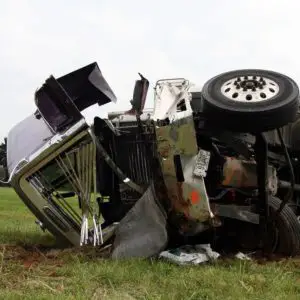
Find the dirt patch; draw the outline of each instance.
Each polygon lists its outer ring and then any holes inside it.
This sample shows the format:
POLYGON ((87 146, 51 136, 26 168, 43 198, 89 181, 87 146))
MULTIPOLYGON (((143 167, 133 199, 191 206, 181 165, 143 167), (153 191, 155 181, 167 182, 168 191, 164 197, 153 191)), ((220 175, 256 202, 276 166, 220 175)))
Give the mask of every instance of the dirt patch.
POLYGON ((90 247, 86 247, 62 249, 58 249, 42 246, 44 245, 0 245, 0 258, 2 261, 2 263, 13 262, 22 264, 26 269, 30 269, 38 266, 41 264, 54 266, 58 268, 64 264, 64 260, 72 256, 81 257, 85 259, 85 260, 101 258, 108 258, 110 254, 110 245, 102 248, 90 247))
POLYGON ((42 263, 44 264, 51 265, 58 267, 60 267, 63 263, 62 259, 59 256, 59 252, 51 250, 45 251, 46 250, 37 246, 29 246, 31 247, 26 246, 22 247, 23 246, 4 245, 0 245, 0 249, 2 258, 2 262, 6 264, 9 263, 15 263, 23 265, 25 269, 30 269, 37 266, 42 263))
MULTIPOLYGON (((2 245, 0 247, 0 262, 2 265, 8 263, 16 263, 23 266, 27 271, 35 268, 44 267, 53 269, 53 271, 63 266, 65 261, 69 261, 72 257, 81 259, 85 261, 109 258, 111 253, 111 244, 101 248, 89 246, 61 249, 52 248, 41 245, 2 245)), ((250 255, 252 262, 262 265, 275 262, 280 264, 283 263, 288 263, 293 265, 296 267, 300 267, 300 256, 290 258, 280 255, 273 254, 266 257, 260 251, 250 255)), ((236 259, 232 253, 227 255, 222 255, 219 259, 220 261, 229 262, 236 259)))

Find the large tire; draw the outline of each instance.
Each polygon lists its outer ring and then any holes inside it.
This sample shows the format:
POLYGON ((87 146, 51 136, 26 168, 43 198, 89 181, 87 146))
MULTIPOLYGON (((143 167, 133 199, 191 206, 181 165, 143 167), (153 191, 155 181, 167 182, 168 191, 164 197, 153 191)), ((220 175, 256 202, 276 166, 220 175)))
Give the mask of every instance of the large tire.
POLYGON ((268 228, 267 235, 261 231, 266 229, 258 225, 228 218, 223 218, 223 227, 221 227, 221 234, 220 234, 216 244, 216 250, 221 252, 230 253, 236 252, 237 249, 243 252, 259 252, 264 249, 268 253, 274 255, 294 256, 299 254, 300 246, 300 224, 295 214, 290 207, 285 206, 279 215, 277 212, 282 200, 275 197, 269 197, 269 205, 270 221, 267 227, 268 228))
MULTIPOLYGON (((274 197, 270 197, 269 200, 270 215, 273 219, 273 223, 274 227, 270 230, 277 234, 277 243, 273 243, 273 253, 283 254, 289 256, 294 256, 300 253, 300 224, 295 214, 290 207, 286 205, 278 216, 277 211, 279 207, 281 203, 280 199, 274 197)), ((272 238, 270 235, 270 239, 272 238)))
POLYGON ((203 109, 204 114, 212 125, 218 127, 238 132, 247 132, 254 133, 272 130, 283 126, 295 120, 299 104, 299 89, 296 83, 290 78, 282 74, 271 71, 246 69, 228 72, 219 75, 206 82, 202 89, 203 109))

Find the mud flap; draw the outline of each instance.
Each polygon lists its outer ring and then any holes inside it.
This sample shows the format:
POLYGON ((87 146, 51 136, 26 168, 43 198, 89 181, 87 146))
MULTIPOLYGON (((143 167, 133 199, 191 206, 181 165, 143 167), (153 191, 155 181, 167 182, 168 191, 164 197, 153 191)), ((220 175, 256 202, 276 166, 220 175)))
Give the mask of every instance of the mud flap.
POLYGON ((158 254, 166 248, 168 241, 167 228, 166 230, 167 222, 167 217, 165 211, 160 205, 156 196, 153 184, 152 183, 143 195, 134 206, 121 221, 116 230, 116 235, 113 247, 112 258, 115 259, 119 258, 140 257, 147 258, 158 254))

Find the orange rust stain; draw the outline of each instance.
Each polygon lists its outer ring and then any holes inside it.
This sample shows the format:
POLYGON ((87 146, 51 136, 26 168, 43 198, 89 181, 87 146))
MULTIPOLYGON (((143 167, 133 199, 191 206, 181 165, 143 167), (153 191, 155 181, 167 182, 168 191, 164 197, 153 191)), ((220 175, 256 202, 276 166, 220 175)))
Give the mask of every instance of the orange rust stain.
POLYGON ((200 201, 200 197, 199 193, 195 190, 193 190, 190 195, 191 200, 192 204, 196 204, 200 201))
MULTIPOLYGON (((235 174, 236 170, 234 166, 234 165, 229 164, 229 166, 228 164, 225 170, 225 174, 224 175, 225 177, 222 183, 222 185, 230 185, 231 182, 235 174)), ((232 161, 234 160, 230 158, 231 162, 232 161)))

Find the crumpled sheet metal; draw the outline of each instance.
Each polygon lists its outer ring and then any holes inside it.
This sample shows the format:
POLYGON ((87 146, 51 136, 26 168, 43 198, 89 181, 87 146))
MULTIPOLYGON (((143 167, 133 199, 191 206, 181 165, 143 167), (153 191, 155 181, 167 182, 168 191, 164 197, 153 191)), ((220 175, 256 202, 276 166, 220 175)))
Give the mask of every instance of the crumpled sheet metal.
POLYGON ((112 257, 113 259, 137 257, 147 258, 158 254, 166 248, 168 242, 167 225, 167 217, 165 212, 158 203, 153 185, 152 183, 143 195, 121 221, 116 230, 115 240, 113 246, 112 257))
POLYGON ((189 86, 189 82, 183 78, 179 78, 177 79, 173 79, 159 80, 156 84, 154 89, 155 95, 154 101, 153 120, 161 120, 172 117, 177 111, 176 107, 179 101, 183 100, 190 101, 186 98, 191 98, 191 94, 187 92, 189 86))
POLYGON ((194 171, 198 150, 193 118, 191 117, 181 119, 173 122, 169 125, 158 127, 156 128, 157 144, 163 176, 167 191, 173 210, 184 215, 187 219, 196 220, 200 222, 208 221, 213 215, 209 203, 209 199, 205 188, 204 177, 194 175, 194 171), (174 156, 179 155, 183 173, 184 181, 179 182, 176 173, 176 166, 174 160, 174 156))

